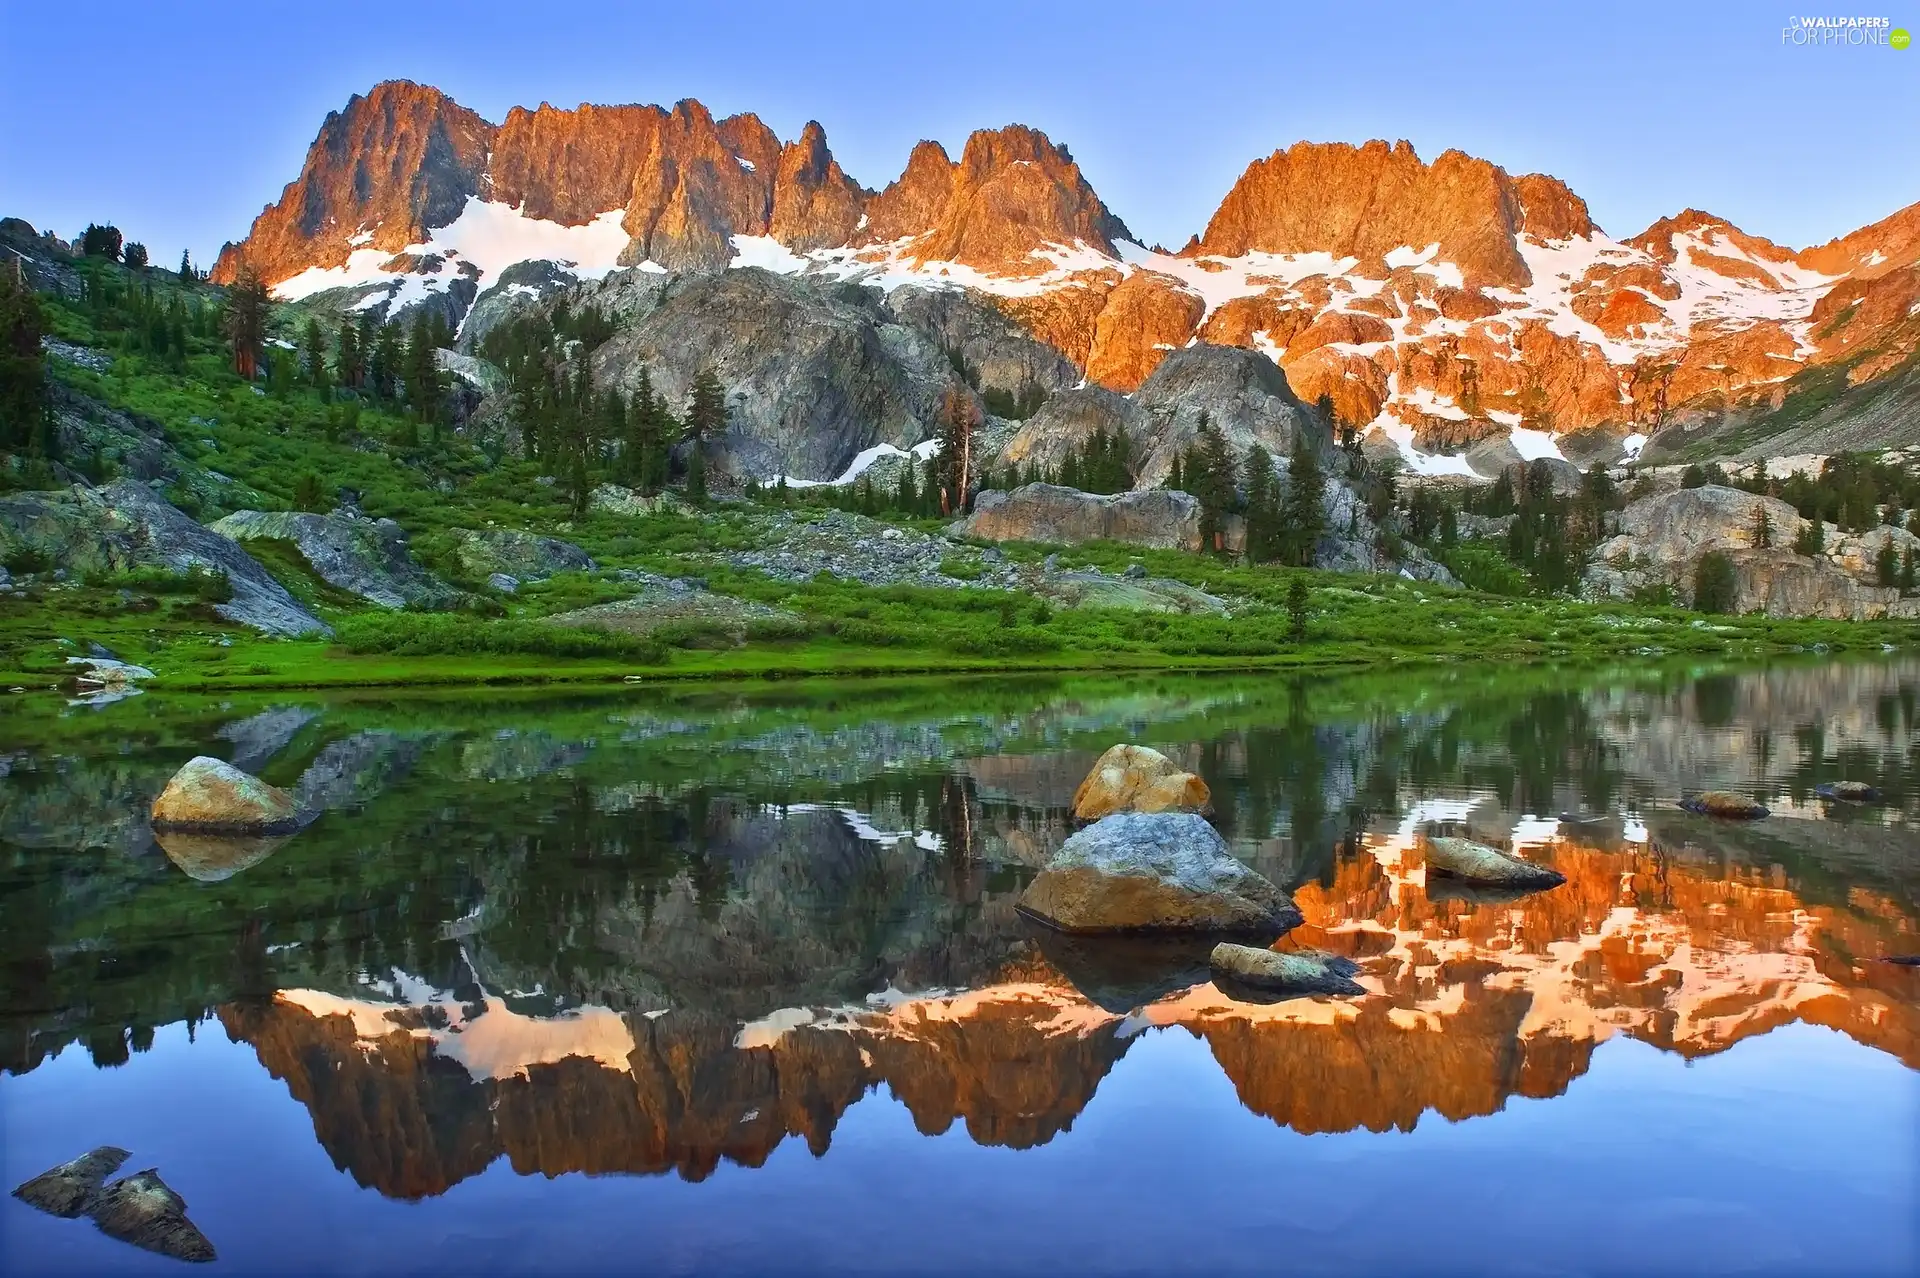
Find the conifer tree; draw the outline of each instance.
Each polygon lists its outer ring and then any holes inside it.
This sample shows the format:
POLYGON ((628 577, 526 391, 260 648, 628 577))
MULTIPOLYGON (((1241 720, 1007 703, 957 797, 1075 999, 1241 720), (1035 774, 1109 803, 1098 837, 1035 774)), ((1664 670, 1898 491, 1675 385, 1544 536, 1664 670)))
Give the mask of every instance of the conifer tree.
POLYGON ((1290 458, 1287 484, 1280 514, 1281 532, 1281 556, 1287 563, 1303 567, 1312 566, 1318 542, 1325 530, 1324 498, 1325 478, 1318 458, 1303 431, 1296 431, 1290 458))
POLYGON ((0 270, 0 452, 51 459, 57 449, 41 342, 48 326, 38 298, 16 265, 13 270, 0 270))
POLYGON ((706 475, 706 468, 703 449, 699 441, 695 440, 689 457, 686 490, 687 499, 697 505, 705 502, 707 498, 706 475))
POLYGON ((951 385, 944 395, 941 413, 941 447, 935 458, 939 480, 938 505, 941 516, 959 514, 964 510, 974 484, 973 462, 979 417, 977 408, 972 398, 951 385))
POLYGON ((1903 594, 1909 594, 1914 591, 1916 584, 1916 564, 1914 547, 1910 545, 1904 550, 1899 577, 1899 587, 1903 594))
POLYGON ((226 336, 231 346, 234 370, 243 380, 252 381, 256 377, 265 341, 269 302, 267 286, 251 264, 243 260, 229 289, 225 317, 226 336))
POLYGON ((192 284, 196 282, 197 278, 190 260, 189 250, 183 249, 178 272, 179 281, 183 284, 192 284))
POLYGON ((323 392, 327 390, 329 382, 326 354, 326 345, 317 318, 309 316, 304 330, 302 342, 302 354, 307 375, 312 385, 323 392))
POLYGON ((1887 536, 1882 542, 1881 547, 1875 558, 1876 583, 1883 587, 1892 587, 1898 584, 1900 572, 1899 557, 1891 537, 1887 536))
POLYGON ((711 438, 724 432, 727 426, 727 413, 724 388, 711 366, 704 366, 696 373, 690 390, 684 436, 702 445, 711 438))
POLYGON ((335 378, 341 386, 358 390, 364 384, 364 371, 360 346, 360 330, 352 323, 342 323, 336 339, 335 378))
POLYGON ((418 420, 437 424, 444 390, 436 356, 436 335, 433 327, 424 315, 416 315, 406 350, 403 378, 408 405, 418 420))
POLYGON ((1758 548, 1770 548, 1773 543, 1773 531, 1771 517, 1765 505, 1758 505, 1752 523, 1752 544, 1758 548))
POLYGON ((1249 447, 1245 466, 1246 482, 1246 555, 1253 562, 1264 562, 1278 557, 1282 549, 1282 525, 1281 502, 1272 459, 1264 448, 1257 444, 1249 447))

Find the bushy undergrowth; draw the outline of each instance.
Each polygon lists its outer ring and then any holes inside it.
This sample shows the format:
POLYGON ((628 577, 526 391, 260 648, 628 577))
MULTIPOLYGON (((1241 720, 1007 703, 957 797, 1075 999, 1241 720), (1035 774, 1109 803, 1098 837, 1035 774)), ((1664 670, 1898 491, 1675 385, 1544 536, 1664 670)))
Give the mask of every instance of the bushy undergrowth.
POLYGON ((448 614, 381 611, 345 617, 337 626, 337 643, 351 653, 426 657, 457 655, 514 655, 617 659, 655 665, 665 659, 667 644, 655 636, 638 636, 556 626, 536 621, 509 619, 484 622, 448 614))

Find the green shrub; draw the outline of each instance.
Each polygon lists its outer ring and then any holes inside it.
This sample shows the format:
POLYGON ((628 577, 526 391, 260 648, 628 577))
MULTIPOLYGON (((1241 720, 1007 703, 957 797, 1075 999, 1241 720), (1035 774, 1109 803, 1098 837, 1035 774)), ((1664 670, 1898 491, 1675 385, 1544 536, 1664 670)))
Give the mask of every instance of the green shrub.
POLYGON ((1711 551, 1702 557, 1696 566, 1693 581, 1693 606, 1696 611, 1714 614, 1729 614, 1736 610, 1738 583, 1735 567, 1730 557, 1723 551, 1711 551))
POLYGON ((342 619, 337 628, 337 641, 351 653, 409 656, 467 655, 521 655, 618 659, 656 665, 665 660, 666 646, 659 638, 557 626, 531 620, 474 621, 470 616, 392 611, 358 615, 342 619))
POLYGON ((143 566, 125 570, 90 573, 85 578, 86 585, 108 589, 123 589, 159 595, 190 595, 205 603, 224 603, 232 601, 233 593, 230 579, 223 570, 195 566, 183 572, 157 567, 143 566))

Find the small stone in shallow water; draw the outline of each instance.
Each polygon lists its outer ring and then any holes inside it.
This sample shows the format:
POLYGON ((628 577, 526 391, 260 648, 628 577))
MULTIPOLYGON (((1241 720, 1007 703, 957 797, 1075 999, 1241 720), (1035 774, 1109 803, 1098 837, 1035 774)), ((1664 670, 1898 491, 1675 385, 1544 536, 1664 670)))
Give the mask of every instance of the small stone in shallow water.
POLYGON ((1752 820, 1769 816, 1769 809, 1755 800, 1737 793, 1722 791, 1708 791, 1681 800, 1678 806, 1685 810, 1696 814, 1728 819, 1752 820))
POLYGON ((1215 974, 1264 989, 1303 993, 1324 993, 1352 996, 1366 993, 1366 989, 1350 978, 1361 969, 1351 959, 1318 951, 1280 951, 1224 942, 1215 946, 1210 955, 1210 964, 1215 974))
POLYGON ((1862 803, 1877 803, 1882 801, 1883 796, 1876 786, 1858 781, 1839 781, 1815 786, 1816 795, 1826 800, 1862 803))
POLYGON ((1450 877, 1474 884, 1531 890, 1557 886, 1565 882, 1565 876, 1557 871, 1483 844, 1460 838, 1430 837, 1426 840, 1425 861, 1428 874, 1450 877))

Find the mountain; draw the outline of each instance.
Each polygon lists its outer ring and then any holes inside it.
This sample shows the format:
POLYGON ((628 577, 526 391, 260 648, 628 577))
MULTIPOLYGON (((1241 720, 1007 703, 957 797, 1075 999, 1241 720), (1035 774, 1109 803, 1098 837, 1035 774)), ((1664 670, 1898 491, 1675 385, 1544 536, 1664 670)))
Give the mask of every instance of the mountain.
MULTIPOLYGON (((1796 252, 1692 208, 1617 240, 1595 225, 1583 200, 1556 177, 1521 174, 1454 150, 1426 162, 1406 143, 1298 143, 1249 164, 1200 233, 1176 253, 1142 246, 1095 192, 1066 147, 1021 124, 973 133, 957 161, 931 140, 915 146, 900 177, 875 193, 840 169, 817 122, 786 143, 750 113, 717 120, 700 104, 515 108, 497 127, 428 86, 389 81, 326 118, 297 179, 218 260, 218 280, 250 260, 283 297, 398 314, 427 304, 461 327, 464 342, 516 310, 601 280, 632 302, 647 295, 608 276, 707 276, 750 267, 830 286, 801 300, 790 323, 815 323, 811 299, 852 281, 893 299, 901 290, 963 293, 1056 350, 1084 379, 1130 395, 1172 350, 1202 342, 1264 352, 1305 402, 1327 397, 1338 417, 1420 474, 1473 476, 1539 456, 1614 463, 1725 421, 1738 423, 1778 408, 1809 370, 1841 364, 1850 387, 1902 369, 1920 344, 1920 203, 1825 245, 1796 252)), ((919 392, 901 415, 871 415, 844 439, 910 445, 931 431, 919 392)), ((767 474, 789 447, 757 438, 733 450, 743 464, 767 474)), ((778 401, 820 391, 808 382, 761 388, 771 418, 791 416, 778 401)), ((925 380, 917 363, 888 379, 925 380)))

